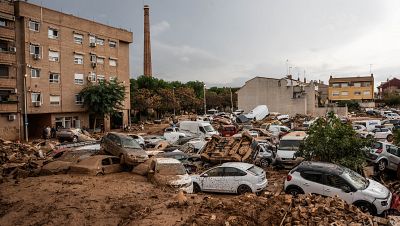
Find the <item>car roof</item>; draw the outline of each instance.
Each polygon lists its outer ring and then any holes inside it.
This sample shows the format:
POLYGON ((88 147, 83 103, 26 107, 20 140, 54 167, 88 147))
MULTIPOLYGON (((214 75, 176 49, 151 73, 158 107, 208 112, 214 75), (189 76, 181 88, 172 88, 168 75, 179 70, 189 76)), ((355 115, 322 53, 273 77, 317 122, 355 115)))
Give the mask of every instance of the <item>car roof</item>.
POLYGON ((220 166, 225 167, 232 167, 237 168, 242 170, 246 170, 252 167, 253 166, 255 165, 247 163, 239 162, 226 162, 228 163, 224 163, 220 166))
POLYGON ((178 164, 182 163, 180 161, 173 158, 158 158, 154 160, 159 164, 161 163, 162 164, 178 164))
POLYGON ((174 151, 170 152, 163 152, 158 154, 157 156, 162 156, 160 157, 168 158, 172 156, 181 155, 187 156, 187 154, 181 151, 174 151))
POLYGON ((306 132, 302 131, 293 131, 295 132, 291 132, 282 137, 281 141, 282 140, 302 140, 307 136, 306 132))
POLYGON ((114 156, 108 155, 93 155, 95 156, 91 156, 83 159, 76 164, 79 165, 89 165, 94 164, 99 161, 106 158, 119 158, 114 156))
POLYGON ((296 171, 317 171, 326 173, 330 173, 338 175, 342 174, 345 168, 339 165, 333 164, 334 163, 320 162, 309 161, 305 161, 301 163, 300 163, 296 169, 296 171))

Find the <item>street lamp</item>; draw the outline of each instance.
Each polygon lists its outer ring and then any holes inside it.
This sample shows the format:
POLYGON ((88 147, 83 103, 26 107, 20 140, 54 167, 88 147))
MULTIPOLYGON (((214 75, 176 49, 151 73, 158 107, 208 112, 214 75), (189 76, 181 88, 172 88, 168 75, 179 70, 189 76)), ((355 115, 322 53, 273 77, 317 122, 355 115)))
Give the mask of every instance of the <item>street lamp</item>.
POLYGON ((204 115, 206 115, 206 86, 204 83, 204 115))
POLYGON ((232 90, 230 86, 230 92, 231 106, 231 110, 232 114, 234 110, 233 107, 233 99, 232 90))
POLYGON ((175 117, 175 87, 173 87, 173 114, 175 117))
POLYGON ((28 142, 28 126, 27 109, 27 87, 26 82, 27 78, 27 74, 25 74, 24 77, 24 120, 25 136, 25 141, 28 142))

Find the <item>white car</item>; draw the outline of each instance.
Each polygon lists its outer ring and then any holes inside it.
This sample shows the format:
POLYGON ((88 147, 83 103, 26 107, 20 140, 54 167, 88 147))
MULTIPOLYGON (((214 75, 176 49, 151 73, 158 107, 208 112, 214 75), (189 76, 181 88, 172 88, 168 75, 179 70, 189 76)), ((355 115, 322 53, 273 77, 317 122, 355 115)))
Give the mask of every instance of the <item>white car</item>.
POLYGON ((361 137, 365 138, 370 136, 371 137, 378 140, 386 140, 390 142, 392 142, 394 138, 393 134, 392 134, 391 130, 383 126, 376 126, 371 132, 363 131, 356 131, 361 137))
POLYGON ((144 150, 145 146, 145 140, 142 136, 135 134, 128 134, 128 136, 132 137, 135 141, 139 143, 139 144, 144 150))
POLYGON ((149 175, 151 179, 157 184, 166 185, 179 190, 182 190, 188 193, 193 193, 193 185, 191 177, 188 174, 183 164, 179 160, 172 158, 155 158, 151 161, 150 166, 149 175))
POLYGON ((396 119, 400 119, 400 115, 396 113, 388 113, 384 114, 384 117, 390 120, 393 119, 391 120, 396 119))
POLYGON ((358 207, 361 211, 373 214, 381 214, 390 208, 392 197, 392 193, 384 186, 376 181, 365 178, 350 169, 337 165, 329 163, 304 161, 292 170, 288 174, 284 184, 284 188, 286 193, 294 195, 301 194, 315 194, 332 197, 337 196, 345 201, 358 207))
POLYGON ((239 194, 250 193, 256 193, 260 192, 265 189, 268 183, 265 172, 264 170, 252 164, 239 162, 229 162, 221 165, 208 170, 199 175, 192 175, 193 184, 194 192, 198 192, 202 191, 213 192, 235 193, 239 194))
POLYGON ((358 124, 353 124, 352 126, 353 130, 355 130, 357 132, 367 131, 367 128, 365 126, 358 124))
POLYGON ((276 125, 271 125, 268 127, 268 131, 272 133, 273 136, 279 136, 279 137, 286 134, 290 132, 290 128, 286 127, 288 126, 276 125))

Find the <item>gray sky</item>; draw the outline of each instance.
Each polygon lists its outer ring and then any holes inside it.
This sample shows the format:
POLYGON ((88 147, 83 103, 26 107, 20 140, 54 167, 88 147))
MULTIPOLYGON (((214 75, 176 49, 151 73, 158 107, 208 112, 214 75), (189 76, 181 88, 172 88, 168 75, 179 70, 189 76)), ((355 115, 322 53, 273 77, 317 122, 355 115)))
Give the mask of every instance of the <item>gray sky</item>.
POLYGON ((299 73, 302 80, 305 69, 307 79, 320 79, 327 82, 330 75, 339 76, 368 75, 371 63, 377 84, 398 74, 400 67, 400 1, 392 0, 256 0, 249 1, 239 0, 107 0, 31 0, 30 2, 50 8, 118 27, 134 31, 134 42, 131 46, 131 76, 136 77, 142 74, 143 44, 143 4, 150 4, 150 12, 153 76, 167 80, 179 80, 185 82, 191 80, 205 81, 209 85, 228 85, 241 86, 247 80, 256 76, 279 77, 286 75, 286 62, 287 58, 295 79, 299 73))

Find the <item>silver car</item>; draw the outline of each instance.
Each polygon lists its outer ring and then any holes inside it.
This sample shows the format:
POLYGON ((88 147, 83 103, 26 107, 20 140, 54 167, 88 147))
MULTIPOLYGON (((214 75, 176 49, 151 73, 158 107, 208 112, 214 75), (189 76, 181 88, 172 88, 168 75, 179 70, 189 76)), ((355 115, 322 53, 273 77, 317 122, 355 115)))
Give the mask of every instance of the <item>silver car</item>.
POLYGON ((398 166, 400 162, 400 148, 392 144, 384 142, 376 142, 373 147, 369 149, 369 152, 367 156, 369 161, 377 165, 378 170, 383 171, 386 169, 397 171, 398 166))

